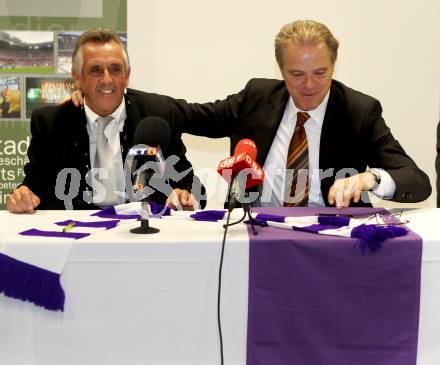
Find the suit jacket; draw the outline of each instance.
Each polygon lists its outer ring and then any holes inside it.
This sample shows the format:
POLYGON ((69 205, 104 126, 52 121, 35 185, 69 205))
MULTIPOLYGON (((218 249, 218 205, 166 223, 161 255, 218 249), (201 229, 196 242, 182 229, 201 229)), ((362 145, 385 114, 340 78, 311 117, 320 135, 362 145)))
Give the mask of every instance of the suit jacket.
MULTIPOLYGON (((33 111, 31 119, 31 132, 32 136, 28 152, 29 161, 24 168, 26 174, 23 184, 29 187, 42 200, 39 209, 65 209, 64 201, 56 198, 55 189, 58 172, 64 168, 76 169, 80 175, 80 186, 78 192, 71 192, 74 196, 72 201, 74 209, 98 209, 94 205, 86 202, 83 197, 83 193, 92 190, 85 182, 85 176, 90 169, 89 140, 87 129, 87 120, 83 108, 77 108, 70 102, 64 105, 46 107, 33 111)), ((155 94, 149 94, 128 88, 125 98, 127 116, 120 138, 123 162, 132 143, 133 134, 138 122, 147 116, 157 116, 171 122, 176 115, 173 99, 155 94)), ((200 188, 204 192, 198 179, 194 176, 190 162, 185 157, 186 150, 179 133, 173 133, 165 156, 175 155, 179 157, 179 161, 174 168, 179 172, 191 169, 190 173, 178 182, 169 181, 172 188, 180 188, 191 191, 193 180, 200 188)), ((156 192, 149 198, 158 203, 164 203, 167 197, 161 193, 156 192)), ((69 180, 66 185, 69 186, 69 180)))
MULTIPOLYGON (((396 191, 393 200, 399 202, 417 202, 426 199, 431 193, 429 178, 404 151, 400 144, 395 140, 381 115, 382 109, 378 100, 354 90, 333 79, 331 86, 329 99, 323 123, 320 144, 319 167, 324 173, 321 180, 321 189, 326 205, 328 192, 335 179, 336 173, 342 170, 364 172, 368 166, 385 169, 396 183, 396 191)), ((254 140, 258 146, 257 161, 263 167, 283 115, 289 96, 284 81, 264 79, 251 79, 242 91, 214 103, 198 104, 190 104, 185 117, 180 119, 176 127, 181 132, 217 138, 228 136, 231 141, 231 155, 240 139, 247 138, 254 140)), ((356 205, 369 205, 362 202, 356 205)))

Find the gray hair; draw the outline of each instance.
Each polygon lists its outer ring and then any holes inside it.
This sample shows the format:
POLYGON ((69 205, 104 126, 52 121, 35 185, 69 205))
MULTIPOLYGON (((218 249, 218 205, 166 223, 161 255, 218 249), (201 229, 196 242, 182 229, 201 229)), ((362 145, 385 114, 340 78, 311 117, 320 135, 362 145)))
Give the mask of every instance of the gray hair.
POLYGON ((110 29, 106 28, 96 28, 88 30, 81 34, 76 43, 75 48, 72 55, 72 68, 78 76, 79 74, 80 76, 83 62, 83 56, 81 47, 87 43, 97 43, 102 44, 114 41, 120 45, 123 53, 123 58, 126 76, 130 67, 130 62, 128 54, 120 38, 119 34, 110 29))

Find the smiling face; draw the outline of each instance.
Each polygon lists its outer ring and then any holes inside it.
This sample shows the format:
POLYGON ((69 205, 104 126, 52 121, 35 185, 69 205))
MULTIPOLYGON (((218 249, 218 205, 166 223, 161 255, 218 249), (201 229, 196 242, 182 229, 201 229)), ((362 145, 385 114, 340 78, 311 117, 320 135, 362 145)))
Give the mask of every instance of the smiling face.
POLYGON ((330 88, 334 67, 334 65, 331 60, 330 53, 327 47, 323 42, 316 45, 305 46, 301 45, 291 44, 284 49, 283 64, 281 72, 286 84, 287 89, 297 107, 302 110, 306 111, 316 109, 326 96, 330 88))
POLYGON ((72 75, 75 81, 75 86, 82 91, 85 97, 87 105, 91 109, 97 114, 103 116, 111 114, 120 104, 122 100, 125 87, 128 85, 130 70, 125 70, 123 52, 121 47, 117 42, 112 41, 105 43, 96 43, 92 42, 86 43, 81 47, 82 57, 82 66, 80 75, 77 74, 75 70, 72 70, 72 75))

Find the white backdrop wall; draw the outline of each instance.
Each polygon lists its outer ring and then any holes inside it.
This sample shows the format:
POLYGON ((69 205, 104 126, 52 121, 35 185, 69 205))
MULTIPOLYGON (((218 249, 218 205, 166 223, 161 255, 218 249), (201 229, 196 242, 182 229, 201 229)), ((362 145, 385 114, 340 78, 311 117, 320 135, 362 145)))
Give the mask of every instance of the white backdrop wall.
MULTIPOLYGON (((434 168, 436 133, 440 107, 440 0, 401 1, 381 0, 360 1, 354 0, 317 0, 310 2, 291 0, 255 1, 247 0, 189 0, 181 1, 159 0, 128 0, 128 45, 132 63, 131 86, 142 90, 160 93, 199 102, 221 99, 242 89, 249 78, 256 77, 280 78, 273 51, 273 38, 282 25, 297 19, 314 19, 326 24, 340 42, 340 49, 334 77, 352 87, 377 98, 382 102, 385 120, 406 151, 429 176, 434 188, 436 175, 434 168)), ((188 148, 188 156, 208 189, 210 207, 220 207, 226 188, 213 170, 221 159, 229 156, 229 141, 225 139, 216 140, 185 135, 184 140, 188 148)), ((418 205, 435 207, 435 192, 430 199, 418 205)))

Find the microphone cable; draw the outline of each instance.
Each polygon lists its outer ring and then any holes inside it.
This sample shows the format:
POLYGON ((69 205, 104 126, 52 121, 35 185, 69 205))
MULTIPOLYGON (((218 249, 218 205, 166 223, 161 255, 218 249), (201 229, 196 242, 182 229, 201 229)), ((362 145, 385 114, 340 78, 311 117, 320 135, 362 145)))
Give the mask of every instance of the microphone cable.
MULTIPOLYGON (((222 275, 223 263, 224 259, 225 245, 228 228, 230 226, 240 223, 248 216, 254 235, 258 235, 254 225, 257 224, 255 220, 252 216, 250 210, 250 204, 243 204, 244 214, 242 218, 238 221, 230 224, 230 216, 235 204, 230 205, 228 200, 227 218, 226 222, 223 226, 224 232, 221 249, 221 253, 219 265, 218 278, 217 308, 217 318, 219 338, 220 348, 221 365, 224 365, 224 356, 223 341, 221 321, 221 297, 222 275)), ((228 193, 228 197, 230 197, 231 187, 230 185, 228 193)), ((248 197, 248 192, 246 192, 244 197, 248 197)))
POLYGON ((220 349, 221 365, 224 365, 224 360, 223 341, 221 321, 221 295, 222 273, 223 263, 225 247, 226 237, 229 225, 230 216, 232 210, 228 210, 227 218, 225 226, 223 224, 224 232, 221 249, 221 253, 219 265, 218 280, 217 306, 217 318, 219 338, 220 345, 220 349))

